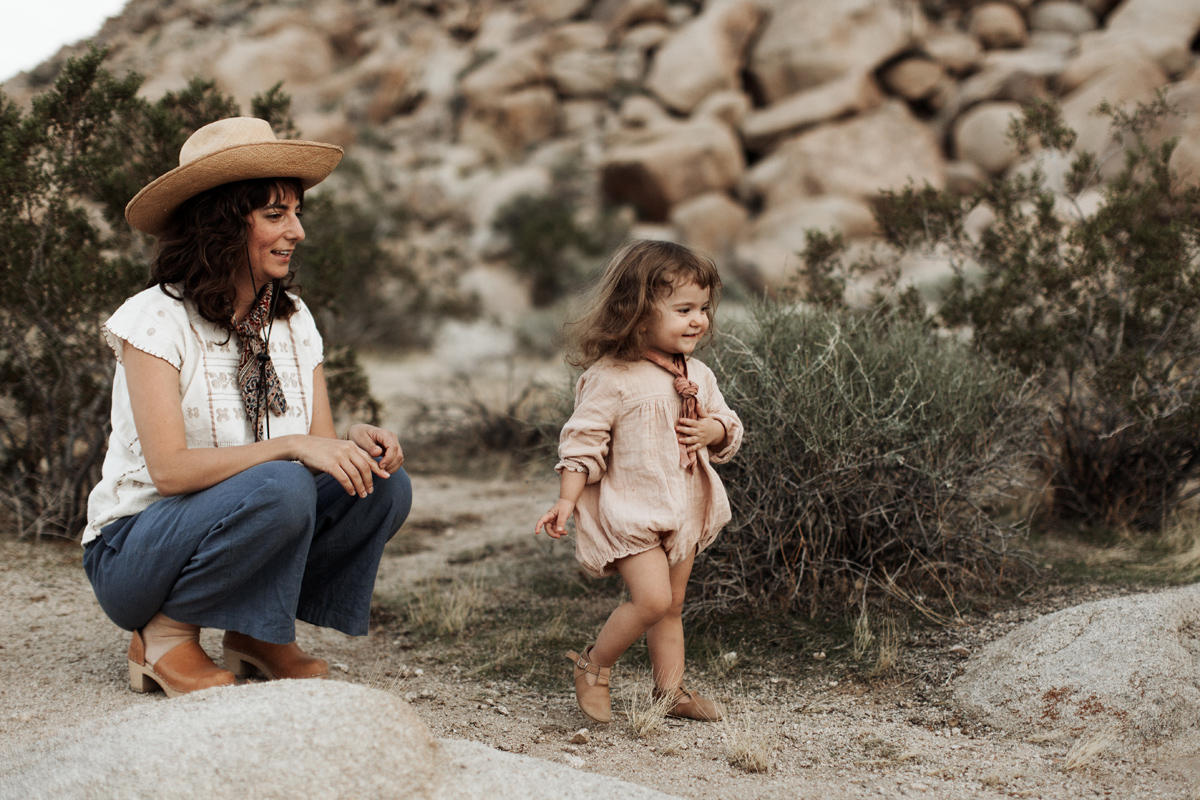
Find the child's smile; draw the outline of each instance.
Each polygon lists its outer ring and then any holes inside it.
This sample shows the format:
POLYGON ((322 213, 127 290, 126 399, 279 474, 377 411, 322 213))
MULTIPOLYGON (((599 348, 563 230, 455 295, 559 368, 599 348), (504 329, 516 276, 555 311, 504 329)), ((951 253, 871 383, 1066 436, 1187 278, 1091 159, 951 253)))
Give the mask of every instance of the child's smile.
POLYGON ((691 354, 709 328, 710 290, 689 282, 674 287, 670 293, 660 298, 656 304, 658 315, 647 331, 647 345, 666 354, 691 354))

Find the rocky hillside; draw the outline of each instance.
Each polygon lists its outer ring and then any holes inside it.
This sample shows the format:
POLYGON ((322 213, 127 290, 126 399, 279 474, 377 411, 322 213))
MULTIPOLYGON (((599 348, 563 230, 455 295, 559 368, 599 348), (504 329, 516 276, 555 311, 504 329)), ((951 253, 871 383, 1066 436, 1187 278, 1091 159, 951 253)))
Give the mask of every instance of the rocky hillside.
MULTIPOLYGON (((1200 27, 1200 0, 1019 0, 973 3, 968 0, 307 0, 132 0, 95 38, 112 49, 111 68, 143 73, 147 97, 182 87, 194 75, 210 76, 248 108, 250 97, 283 80, 303 137, 343 144, 367 185, 411 213, 396 239, 416 268, 456 276, 500 316, 520 316, 530 303, 522 280, 503 267, 512 250, 491 226, 496 211, 518 194, 550 193, 565 164, 588 186, 579 214, 595 213, 601 200, 626 205, 628 220, 641 235, 673 238, 707 250, 750 283, 777 283, 794 265, 807 228, 839 229, 852 239, 872 236, 872 197, 913 180, 966 192, 988 176, 1023 167, 1006 136, 1009 118, 1030 98, 1056 98, 1087 149, 1102 151, 1108 143, 1107 123, 1090 114, 1101 100, 1122 103, 1150 99, 1161 87, 1188 115, 1165 132, 1182 137, 1174 163, 1182 175, 1200 177, 1200 84, 1193 47, 1200 27)), ((69 49, 47 64, 6 84, 9 95, 22 101, 49 81, 69 49)))

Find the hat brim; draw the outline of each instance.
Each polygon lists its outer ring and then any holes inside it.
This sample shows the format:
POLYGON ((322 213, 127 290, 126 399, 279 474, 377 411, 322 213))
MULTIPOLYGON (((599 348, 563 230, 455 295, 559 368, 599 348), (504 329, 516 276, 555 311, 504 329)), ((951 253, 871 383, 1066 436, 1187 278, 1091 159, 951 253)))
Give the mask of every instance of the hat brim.
POLYGON ((298 140, 278 140, 233 146, 200 158, 170 171, 148 184, 126 205, 125 216, 132 228, 156 236, 167 228, 171 217, 183 202, 206 190, 235 181, 264 178, 297 178, 306 190, 324 180, 340 162, 343 154, 342 148, 331 144, 298 140))

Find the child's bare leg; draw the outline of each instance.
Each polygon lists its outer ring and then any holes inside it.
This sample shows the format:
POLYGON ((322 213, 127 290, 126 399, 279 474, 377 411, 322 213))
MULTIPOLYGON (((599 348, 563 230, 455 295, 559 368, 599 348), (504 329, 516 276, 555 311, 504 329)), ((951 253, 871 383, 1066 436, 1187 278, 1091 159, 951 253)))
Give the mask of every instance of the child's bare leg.
POLYGON ((670 569, 665 552, 660 546, 650 550, 620 559, 615 564, 630 591, 630 600, 620 605, 608 618, 590 652, 592 659, 601 666, 611 666, 635 642, 667 613, 672 603, 670 569))
POLYGON ((681 684, 685 663, 684 640, 682 621, 682 609, 685 597, 687 583, 692 569, 695 554, 693 553, 680 563, 669 568, 669 578, 672 598, 670 606, 665 615, 647 631, 647 641, 655 686, 664 690, 673 689, 681 684))

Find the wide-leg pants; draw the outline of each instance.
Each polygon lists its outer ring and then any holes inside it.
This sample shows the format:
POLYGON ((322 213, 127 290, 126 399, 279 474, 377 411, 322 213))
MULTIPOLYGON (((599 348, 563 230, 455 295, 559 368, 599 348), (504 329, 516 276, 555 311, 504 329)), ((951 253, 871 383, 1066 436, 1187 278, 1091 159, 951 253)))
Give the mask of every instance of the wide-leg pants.
POLYGON ((283 644, 295 640, 295 619, 354 635, 367 634, 371 597, 383 548, 407 517, 411 504, 411 484, 405 471, 398 470, 387 479, 373 478, 374 491, 365 498, 350 495, 327 474, 312 475, 304 466, 293 462, 268 462, 247 470, 208 489, 188 495, 163 498, 141 512, 108 524, 85 549, 84 566, 103 611, 119 626, 127 630, 141 629, 158 611, 179 622, 240 632, 264 641, 283 644))

